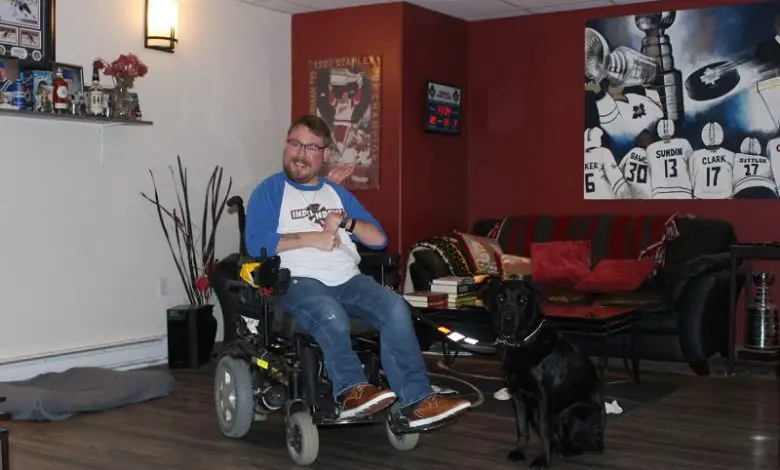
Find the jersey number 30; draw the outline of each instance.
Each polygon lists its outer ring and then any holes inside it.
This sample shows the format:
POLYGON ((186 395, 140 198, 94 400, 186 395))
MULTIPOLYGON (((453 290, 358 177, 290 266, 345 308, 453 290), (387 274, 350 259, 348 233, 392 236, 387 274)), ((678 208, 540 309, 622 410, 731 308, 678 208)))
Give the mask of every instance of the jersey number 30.
POLYGON ((643 184, 647 183, 647 179, 648 169, 647 165, 639 164, 632 162, 628 162, 628 173, 625 178, 627 181, 639 183, 643 184))

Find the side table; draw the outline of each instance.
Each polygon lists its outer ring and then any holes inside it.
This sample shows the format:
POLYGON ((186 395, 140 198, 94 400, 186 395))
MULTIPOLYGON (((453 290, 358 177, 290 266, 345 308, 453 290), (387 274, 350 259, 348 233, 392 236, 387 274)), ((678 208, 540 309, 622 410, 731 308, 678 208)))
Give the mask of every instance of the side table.
MULTIPOLYGON (((735 375, 735 365, 737 361, 736 333, 737 303, 738 296, 737 287, 738 266, 741 260, 745 264, 744 276, 744 305, 746 314, 751 300, 751 288, 752 260, 780 260, 780 242, 764 242, 762 243, 745 243, 730 245, 731 256, 729 288, 729 322, 728 355, 727 375, 735 375)), ((740 359, 739 362, 746 363, 769 364, 768 360, 758 360, 740 359)), ((771 360, 777 358, 777 354, 767 353, 759 353, 771 360)))

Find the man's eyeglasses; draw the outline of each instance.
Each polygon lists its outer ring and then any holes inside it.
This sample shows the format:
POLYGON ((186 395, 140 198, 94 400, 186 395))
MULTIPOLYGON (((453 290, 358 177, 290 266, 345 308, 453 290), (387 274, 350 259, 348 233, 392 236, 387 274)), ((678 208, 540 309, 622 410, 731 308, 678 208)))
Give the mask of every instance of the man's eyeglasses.
POLYGON ((305 154, 313 154, 321 150, 327 148, 327 146, 319 146, 315 144, 305 144, 305 145, 301 142, 295 139, 291 139, 287 141, 287 145, 296 150, 303 148, 305 154))

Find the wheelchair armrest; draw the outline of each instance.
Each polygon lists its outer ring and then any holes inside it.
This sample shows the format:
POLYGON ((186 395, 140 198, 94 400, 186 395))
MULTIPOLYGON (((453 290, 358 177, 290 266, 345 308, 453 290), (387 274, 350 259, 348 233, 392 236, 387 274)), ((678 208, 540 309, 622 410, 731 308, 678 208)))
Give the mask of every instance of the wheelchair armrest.
POLYGON ((396 253, 378 252, 367 252, 360 252, 361 258, 360 266, 367 268, 392 267, 399 265, 400 260, 400 254, 396 253))

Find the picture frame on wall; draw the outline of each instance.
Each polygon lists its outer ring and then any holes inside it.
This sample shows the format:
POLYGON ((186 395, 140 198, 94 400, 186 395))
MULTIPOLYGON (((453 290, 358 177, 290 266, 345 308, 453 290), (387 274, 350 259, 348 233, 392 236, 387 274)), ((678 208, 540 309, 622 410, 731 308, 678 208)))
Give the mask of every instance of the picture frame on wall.
POLYGON ((68 64, 55 62, 51 64, 51 70, 56 73, 57 69, 61 68, 63 72, 63 78, 69 83, 69 91, 72 93, 80 93, 84 92, 84 80, 83 67, 78 65, 68 64))
POLYGON ((334 57, 309 61, 309 112, 325 120, 333 130, 334 144, 329 160, 322 166, 322 175, 350 190, 378 190, 380 181, 380 148, 382 72, 382 57, 379 53, 369 55, 334 57))
POLYGON ((0 56, 18 59, 20 68, 25 69, 46 69, 47 65, 55 61, 55 6, 56 0, 0 0, 0 56))

